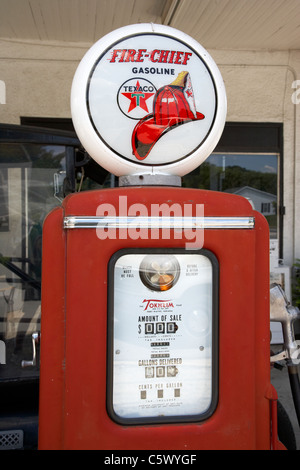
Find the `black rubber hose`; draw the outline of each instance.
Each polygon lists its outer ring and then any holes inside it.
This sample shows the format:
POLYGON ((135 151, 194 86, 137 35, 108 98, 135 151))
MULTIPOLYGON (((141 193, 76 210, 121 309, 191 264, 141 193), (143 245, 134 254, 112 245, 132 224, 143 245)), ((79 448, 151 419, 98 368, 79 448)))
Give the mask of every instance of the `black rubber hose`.
POLYGON ((292 365, 288 366, 288 371, 291 389, 293 399, 296 413, 299 425, 300 427, 300 384, 298 372, 298 367, 295 365, 292 365))

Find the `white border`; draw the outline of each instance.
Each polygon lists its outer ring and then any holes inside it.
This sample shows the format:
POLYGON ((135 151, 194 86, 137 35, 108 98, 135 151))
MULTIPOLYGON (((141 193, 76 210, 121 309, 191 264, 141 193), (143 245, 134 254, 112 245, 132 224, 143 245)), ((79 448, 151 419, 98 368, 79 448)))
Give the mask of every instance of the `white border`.
POLYGON ((75 130, 82 144, 91 157, 105 169, 117 176, 137 174, 165 174, 182 176, 190 172, 198 166, 212 153, 220 138, 225 124, 227 108, 227 103, 224 83, 218 67, 205 49, 197 42, 189 36, 178 30, 167 26, 150 23, 131 25, 120 28, 108 34, 95 43, 87 52, 81 61, 77 69, 73 80, 71 92, 71 113, 75 130), (174 163, 151 166, 146 166, 141 163, 131 162, 115 153, 101 141, 93 126, 88 113, 86 98, 87 88, 91 70, 103 52, 110 48, 112 44, 132 35, 143 33, 156 33, 165 35, 184 42, 198 53, 212 74, 215 84, 217 99, 217 106, 215 119, 212 127, 204 142, 190 155, 174 163))

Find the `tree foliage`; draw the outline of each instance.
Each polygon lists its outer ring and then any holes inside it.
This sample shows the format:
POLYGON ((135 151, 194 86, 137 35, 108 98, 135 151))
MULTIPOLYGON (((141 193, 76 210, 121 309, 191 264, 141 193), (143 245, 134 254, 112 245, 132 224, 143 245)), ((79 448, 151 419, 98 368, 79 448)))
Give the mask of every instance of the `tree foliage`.
POLYGON ((250 170, 237 165, 231 166, 227 166, 224 171, 222 167, 205 161, 202 165, 187 175, 183 179, 183 186, 188 187, 202 189, 208 189, 220 191, 234 191, 235 189, 247 186, 276 195, 277 193, 277 174, 250 170))

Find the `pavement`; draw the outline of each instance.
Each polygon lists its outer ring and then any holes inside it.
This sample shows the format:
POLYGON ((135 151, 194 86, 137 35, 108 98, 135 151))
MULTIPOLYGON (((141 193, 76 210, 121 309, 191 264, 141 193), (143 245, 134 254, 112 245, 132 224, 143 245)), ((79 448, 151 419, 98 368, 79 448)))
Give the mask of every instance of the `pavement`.
MULTIPOLYGON (((271 373, 271 382, 275 388, 277 392, 279 400, 285 409, 289 417, 294 430, 296 440, 297 450, 300 450, 300 429, 294 406, 289 379, 287 367, 285 365, 282 370, 272 368, 271 373)), ((298 374, 300 374, 300 366, 298 366, 298 374)))

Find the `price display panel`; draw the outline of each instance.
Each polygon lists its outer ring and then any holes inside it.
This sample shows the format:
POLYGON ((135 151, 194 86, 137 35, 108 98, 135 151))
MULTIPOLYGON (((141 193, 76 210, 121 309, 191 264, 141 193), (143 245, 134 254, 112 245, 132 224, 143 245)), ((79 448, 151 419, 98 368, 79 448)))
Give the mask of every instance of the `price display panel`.
POLYGON ((108 365, 108 412, 115 421, 130 424, 150 422, 175 422, 203 420, 212 414, 216 406, 218 393, 217 367, 218 293, 218 264, 214 255, 207 250, 191 251, 184 250, 160 251, 129 251, 121 250, 112 257, 109 268, 108 365))

